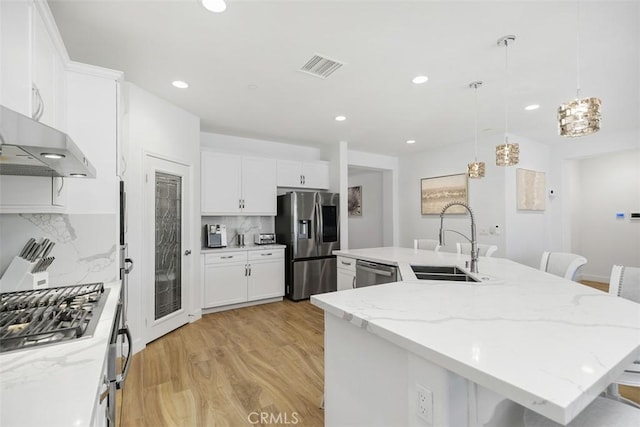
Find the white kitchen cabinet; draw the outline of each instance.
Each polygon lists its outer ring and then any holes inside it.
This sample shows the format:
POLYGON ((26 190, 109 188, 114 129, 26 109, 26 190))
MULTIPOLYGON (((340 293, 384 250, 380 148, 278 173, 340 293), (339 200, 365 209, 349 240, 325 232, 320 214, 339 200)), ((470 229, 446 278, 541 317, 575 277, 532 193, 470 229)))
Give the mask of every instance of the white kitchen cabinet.
POLYGON ((30 1, 4 2, 0 3, 0 65, 0 104, 32 118, 37 110, 41 111, 39 121, 60 130, 66 130, 65 95, 65 69, 66 53, 61 44, 57 42, 60 38, 45 1, 35 3, 30 1))
POLYGON ((244 252, 227 252, 205 255, 204 282, 204 296, 203 307, 214 307, 243 302, 247 301, 247 254, 245 250, 244 252))
POLYGON ((356 264, 356 260, 351 258, 342 257, 338 256, 337 259, 337 291, 355 288, 356 272, 355 266, 356 264))
POLYGON ((284 249, 280 248, 271 249, 210 253, 204 254, 204 279, 203 308, 211 308, 272 298, 281 298, 284 294, 284 249))
POLYGON ((250 251, 248 254, 249 264, 248 289, 248 300, 250 301, 276 297, 282 297, 284 294, 284 249, 275 249, 273 250, 250 251))
POLYGON ((276 163, 274 159, 256 158, 248 157, 232 154, 203 151, 201 161, 201 208, 202 214, 215 215, 276 215, 277 206, 276 169, 276 163))
POLYGON ((68 179, 62 178, 39 177, 23 176, 10 176, 0 176, 0 213, 63 213, 67 196, 67 187, 68 179))
POLYGON ((280 187, 301 188, 320 189, 329 189, 329 163, 324 161, 308 162, 302 162, 286 160, 278 160, 277 165, 277 185, 280 187))
POLYGON ((33 5, 29 2, 0 1, 0 103, 6 107, 25 115, 31 116, 31 89, 32 85, 31 70, 31 31, 32 27, 33 5))

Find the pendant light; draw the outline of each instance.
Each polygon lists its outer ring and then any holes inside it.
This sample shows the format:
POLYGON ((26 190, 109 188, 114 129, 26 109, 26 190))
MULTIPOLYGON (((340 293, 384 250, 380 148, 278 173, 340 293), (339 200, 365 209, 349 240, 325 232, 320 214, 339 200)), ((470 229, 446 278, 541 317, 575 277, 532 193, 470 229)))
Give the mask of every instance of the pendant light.
POLYGON ((468 178, 481 178, 485 176, 485 162, 478 162, 477 158, 478 146, 478 135, 477 131, 478 127, 478 106, 477 91, 478 87, 482 86, 483 82, 481 81, 475 81, 471 83, 470 82, 469 87, 474 89, 475 103, 475 114, 474 129, 475 133, 474 144, 474 162, 468 163, 468 178))
POLYGON ((505 143, 501 145, 496 146, 496 166, 511 166, 519 163, 519 144, 515 143, 509 143, 508 134, 508 106, 509 84, 508 55, 508 44, 515 42, 515 35, 506 35, 497 40, 497 46, 505 46, 505 71, 506 79, 504 99, 505 107, 505 143))
POLYGON ((596 132, 600 130, 600 124, 601 116, 600 111, 601 99, 593 97, 580 99, 580 63, 579 59, 580 43, 580 5, 578 1, 577 8, 576 64, 577 72, 577 85, 576 98, 572 101, 561 105, 558 109, 558 117, 559 135, 569 137, 578 137, 588 135, 596 132))

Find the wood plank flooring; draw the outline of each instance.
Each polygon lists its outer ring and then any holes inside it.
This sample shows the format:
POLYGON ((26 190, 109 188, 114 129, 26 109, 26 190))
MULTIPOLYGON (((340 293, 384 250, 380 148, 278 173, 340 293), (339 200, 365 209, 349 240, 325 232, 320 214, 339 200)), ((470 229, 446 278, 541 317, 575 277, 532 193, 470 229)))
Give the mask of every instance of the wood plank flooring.
POLYGON ((296 303, 285 301, 206 315, 201 320, 185 326, 149 344, 145 349, 134 356, 122 400, 120 426, 219 426, 264 425, 256 422, 262 414, 266 424, 282 424, 296 420, 300 426, 323 426, 323 412, 319 407, 323 395, 324 379, 324 331, 323 312, 306 301, 296 303))
MULTIPOLYGON (((306 301, 296 303, 285 301, 206 315, 201 320, 183 327, 149 344, 145 349, 134 356, 123 396, 118 397, 118 426, 205 426, 282 425, 295 420, 299 426, 323 426, 324 412, 318 407, 323 395, 324 365, 324 329, 323 312, 306 301), (262 412, 265 423, 251 423, 259 419, 262 412)), ((640 388, 620 387, 622 394, 640 403, 640 388)), ((585 282, 585 284, 607 292, 609 285, 596 282, 585 282)))

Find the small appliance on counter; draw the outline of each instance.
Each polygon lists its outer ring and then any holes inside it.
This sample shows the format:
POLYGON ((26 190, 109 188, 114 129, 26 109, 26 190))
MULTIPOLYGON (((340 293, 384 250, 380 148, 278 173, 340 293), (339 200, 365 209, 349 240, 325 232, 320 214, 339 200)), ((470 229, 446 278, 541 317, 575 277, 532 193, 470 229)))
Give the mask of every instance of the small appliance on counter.
POLYGON ((275 233, 260 233, 254 235, 254 244, 259 245, 266 245, 275 244, 276 242, 275 233))
POLYGON ((205 236, 206 246, 209 248, 222 248, 227 246, 227 233, 226 226, 221 224, 209 224, 205 226, 205 236))

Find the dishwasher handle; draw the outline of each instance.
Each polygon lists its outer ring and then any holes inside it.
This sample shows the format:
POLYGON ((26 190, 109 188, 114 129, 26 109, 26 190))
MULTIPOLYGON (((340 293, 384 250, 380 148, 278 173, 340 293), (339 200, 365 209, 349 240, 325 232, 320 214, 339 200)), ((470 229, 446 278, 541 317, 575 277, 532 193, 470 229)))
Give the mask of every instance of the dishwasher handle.
POLYGON ((369 272, 374 274, 379 275, 390 277, 394 274, 391 271, 383 270, 376 269, 360 265, 356 267, 361 270, 369 272))

